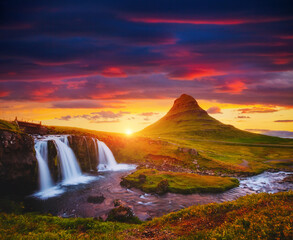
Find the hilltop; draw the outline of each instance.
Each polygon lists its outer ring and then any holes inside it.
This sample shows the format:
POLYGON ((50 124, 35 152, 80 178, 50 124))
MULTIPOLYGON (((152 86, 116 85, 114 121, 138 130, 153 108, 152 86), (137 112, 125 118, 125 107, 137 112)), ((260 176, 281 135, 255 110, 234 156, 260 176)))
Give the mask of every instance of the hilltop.
POLYGON ((224 124, 210 116, 206 111, 201 108, 193 97, 183 93, 180 97, 175 100, 173 106, 166 115, 159 120, 138 133, 145 136, 169 138, 191 139, 206 140, 211 140, 236 142, 257 143, 292 143, 293 141, 289 139, 283 139, 249 132, 238 129, 231 125, 224 124))

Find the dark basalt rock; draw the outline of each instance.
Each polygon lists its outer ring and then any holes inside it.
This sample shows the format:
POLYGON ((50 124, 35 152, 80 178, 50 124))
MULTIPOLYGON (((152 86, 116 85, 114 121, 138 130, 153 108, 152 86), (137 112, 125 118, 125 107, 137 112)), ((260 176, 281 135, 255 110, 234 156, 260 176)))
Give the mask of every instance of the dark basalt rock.
POLYGON ((143 184, 144 182, 145 184, 146 179, 146 175, 142 174, 140 174, 138 178, 139 178, 139 183, 143 184))
POLYGON ((4 130, 0 130, 0 183, 1 193, 9 192, 18 193, 20 194, 30 192, 37 188, 38 178, 38 173, 37 160, 35 156, 34 141, 32 137, 26 134, 4 130))
POLYGON ((60 164, 58 160, 57 151, 55 144, 53 140, 49 140, 48 143, 48 166, 50 170, 51 175, 55 182, 60 181, 62 178, 61 173, 60 164))
POLYGON ((86 171, 88 172, 94 170, 96 170, 96 167, 98 163, 97 161, 94 143, 91 137, 83 136, 71 135, 73 136, 69 136, 69 143, 77 158, 81 167, 82 171, 86 171))
POLYGON ((117 199, 113 201, 115 208, 111 209, 106 220, 109 221, 115 221, 131 223, 139 223, 140 221, 135 215, 132 209, 120 200, 117 199))
POLYGON ((168 192, 168 190, 169 184, 167 179, 162 179, 164 180, 161 180, 158 184, 156 188, 156 193, 159 194, 163 194, 167 192, 168 192))

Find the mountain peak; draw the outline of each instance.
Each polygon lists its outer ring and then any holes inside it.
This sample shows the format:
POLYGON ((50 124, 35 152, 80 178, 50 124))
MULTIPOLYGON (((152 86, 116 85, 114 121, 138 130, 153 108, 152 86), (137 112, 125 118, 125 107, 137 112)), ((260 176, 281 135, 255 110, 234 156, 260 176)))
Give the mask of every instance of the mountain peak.
POLYGON ((180 97, 175 100, 173 106, 169 111, 166 116, 169 116, 185 112, 190 112, 190 111, 203 114, 204 113, 206 113, 198 104, 196 100, 191 96, 186 94, 182 94, 180 97))
POLYGON ((197 105, 198 105, 197 101, 191 96, 186 94, 182 94, 181 96, 174 101, 174 104, 180 104, 184 103, 184 104, 192 102, 196 104, 197 105))

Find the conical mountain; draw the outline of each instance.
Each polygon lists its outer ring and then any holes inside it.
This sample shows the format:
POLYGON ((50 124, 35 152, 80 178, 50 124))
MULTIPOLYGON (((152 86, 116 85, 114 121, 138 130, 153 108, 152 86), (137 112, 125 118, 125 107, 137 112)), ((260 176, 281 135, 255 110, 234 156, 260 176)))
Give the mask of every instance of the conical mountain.
POLYGON ((231 125, 224 124, 210 116, 209 116, 207 112, 200 107, 195 99, 191 96, 183 94, 175 100, 173 106, 165 116, 156 122, 147 127, 139 133, 145 136, 160 137, 171 137, 200 139, 219 140, 241 140, 254 138, 258 138, 264 135, 256 134, 240 130, 231 125))

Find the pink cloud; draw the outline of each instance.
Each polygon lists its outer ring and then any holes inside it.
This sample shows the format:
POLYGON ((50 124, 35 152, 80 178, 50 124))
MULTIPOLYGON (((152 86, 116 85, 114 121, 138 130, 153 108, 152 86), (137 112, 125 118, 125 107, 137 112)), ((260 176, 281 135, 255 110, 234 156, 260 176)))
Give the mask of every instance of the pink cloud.
POLYGON ((215 106, 211 107, 206 111, 210 114, 222 114, 221 109, 219 107, 215 106))

